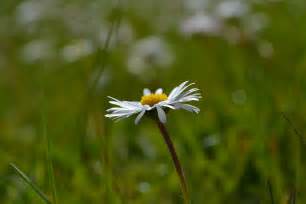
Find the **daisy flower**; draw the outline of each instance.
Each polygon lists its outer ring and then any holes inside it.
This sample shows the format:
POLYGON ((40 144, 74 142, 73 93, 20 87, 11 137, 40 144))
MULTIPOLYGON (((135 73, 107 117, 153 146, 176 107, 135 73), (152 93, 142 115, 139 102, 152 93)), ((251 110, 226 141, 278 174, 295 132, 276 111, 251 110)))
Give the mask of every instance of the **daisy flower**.
POLYGON ((189 88, 195 83, 190 83, 187 81, 185 81, 171 91, 169 95, 166 95, 161 88, 157 89, 153 94, 149 89, 145 88, 143 91, 143 95, 140 101, 122 101, 115 98, 109 96, 110 100, 109 103, 116 106, 107 110, 108 114, 105 115, 105 117, 113 119, 118 120, 132 116, 138 114, 135 120, 135 124, 138 124, 142 117, 147 113, 157 113, 158 120, 162 123, 166 123, 166 112, 170 109, 176 110, 179 109, 183 109, 195 113, 199 113, 200 109, 187 103, 193 101, 197 101, 201 98, 201 94, 199 93, 199 89, 195 88, 189 88))
POLYGON ((177 155, 174 145, 172 141, 169 133, 164 123, 166 123, 166 112, 171 109, 175 110, 180 109, 184 109, 191 112, 199 113, 200 109, 187 103, 189 102, 197 101, 201 98, 201 94, 199 93, 199 89, 195 88, 189 88, 195 83, 190 83, 187 81, 185 81, 171 91, 169 95, 166 95, 161 88, 157 89, 153 94, 149 89, 145 88, 143 91, 143 95, 140 101, 121 101, 115 98, 111 97, 109 103, 116 106, 107 110, 108 114, 105 115, 105 117, 110 118, 117 120, 129 117, 133 115, 137 115, 134 123, 138 124, 142 117, 146 114, 154 118, 166 144, 170 154, 176 171, 180 181, 181 188, 183 195, 185 204, 189 204, 190 201, 187 184, 183 169, 177 155))

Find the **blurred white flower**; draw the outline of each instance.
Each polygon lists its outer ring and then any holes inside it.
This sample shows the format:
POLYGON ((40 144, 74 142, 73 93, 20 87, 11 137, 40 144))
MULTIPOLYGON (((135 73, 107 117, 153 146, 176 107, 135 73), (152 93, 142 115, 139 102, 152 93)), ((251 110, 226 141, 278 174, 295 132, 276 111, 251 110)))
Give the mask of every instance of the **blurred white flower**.
POLYGON ((35 1, 23 1, 17 8, 16 19, 17 17, 17 22, 21 23, 22 24, 28 24, 33 22, 39 19, 42 15, 42 5, 35 1))
POLYGON ((68 62, 73 62, 78 60, 83 57, 87 56, 94 52, 95 49, 94 48, 91 42, 91 41, 85 39, 81 39, 77 41, 76 41, 71 44, 65 46, 62 50, 62 57, 68 62))
POLYGON ((189 36, 196 34, 213 35, 211 36, 219 35, 222 29, 223 25, 223 23, 217 18, 212 16, 200 14, 196 14, 196 15, 190 17, 183 21, 181 25, 181 32, 186 35, 189 36))
POLYGON ((247 4, 246 3, 239 0, 227 0, 219 3, 216 9, 216 15, 223 18, 237 18, 241 17, 247 13, 249 9, 247 4))
POLYGON ((174 57, 168 46, 165 41, 160 38, 155 36, 151 36, 144 39, 138 40, 135 44, 131 49, 127 62, 129 71, 134 74, 141 74, 145 71, 148 71, 149 68, 166 68, 172 64, 174 59, 174 57))
POLYGON ((55 1, 43 0, 30 0, 26 1, 22 1, 18 6, 16 9, 16 21, 22 25, 27 25, 38 21, 48 15, 52 12, 52 6, 54 2, 55 1))
POLYGON ((39 60, 45 60, 51 58, 55 53, 54 47, 53 46, 50 41, 41 39, 37 40, 34 40, 24 45, 24 46, 21 51, 21 55, 24 61, 28 62, 29 63, 33 63, 39 60))

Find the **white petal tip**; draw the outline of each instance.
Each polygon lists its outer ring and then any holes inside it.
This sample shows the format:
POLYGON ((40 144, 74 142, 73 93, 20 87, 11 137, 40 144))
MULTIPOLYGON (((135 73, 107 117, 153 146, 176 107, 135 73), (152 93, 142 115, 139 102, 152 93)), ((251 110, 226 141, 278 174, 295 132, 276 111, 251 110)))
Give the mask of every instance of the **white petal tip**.
POLYGON ((163 90, 164 89, 160 88, 156 90, 155 93, 156 94, 162 94, 163 92, 163 90))
POLYGON ((151 93, 150 89, 146 88, 144 88, 143 93, 143 95, 150 95, 151 93))
POLYGON ((134 122, 136 126, 138 123, 139 125, 139 123, 141 119, 144 115, 146 111, 145 109, 141 111, 137 116, 134 122))
POLYGON ((158 117, 160 121, 160 122, 165 123, 166 123, 167 119, 166 117, 166 113, 164 111, 161 107, 157 106, 156 109, 157 109, 158 117))

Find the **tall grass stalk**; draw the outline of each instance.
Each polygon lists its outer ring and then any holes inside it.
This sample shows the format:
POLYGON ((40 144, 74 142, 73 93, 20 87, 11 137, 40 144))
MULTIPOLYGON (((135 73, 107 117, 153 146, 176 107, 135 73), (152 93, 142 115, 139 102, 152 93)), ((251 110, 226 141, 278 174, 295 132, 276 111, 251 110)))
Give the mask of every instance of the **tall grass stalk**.
POLYGON ((289 196, 288 203, 289 204, 295 204, 296 202, 296 190, 294 189, 292 189, 289 196))
POLYGON ((270 197, 271 204, 274 204, 275 203, 274 199, 275 201, 274 197, 272 185, 270 179, 268 179, 267 183, 269 195, 270 197))
MULTIPOLYGON (((85 101, 85 110, 88 111, 86 107, 90 103, 97 100, 97 88, 99 80, 109 61, 110 50, 109 50, 111 42, 113 36, 118 30, 120 26, 122 16, 121 9, 121 5, 120 0, 118 0, 114 7, 113 6, 113 11, 118 12, 111 22, 110 27, 107 33, 106 38, 101 48, 98 48, 97 52, 93 60, 92 65, 93 73, 96 72, 95 77, 90 85, 87 90, 87 93, 85 101)), ((100 136, 104 138, 102 138, 102 157, 105 167, 105 203, 117 203, 116 197, 113 192, 113 186, 112 163, 112 153, 109 147, 110 147, 112 143, 112 139, 108 129, 108 125, 104 123, 105 125, 104 130, 104 134, 100 136)), ((97 136, 99 133, 97 130, 97 136)))
MULTIPOLYGON (((42 114, 41 112, 42 127, 43 135, 45 142, 46 155, 47 169, 48 179, 51 186, 53 204, 57 204, 57 193, 55 181, 54 174, 53 164, 51 156, 51 143, 50 139, 48 135, 47 128, 47 122, 45 110, 45 101, 43 97, 43 103, 44 101, 43 107, 42 114)), ((43 96, 44 98, 44 95, 43 96)))
POLYGON ((306 145, 305 139, 303 136, 291 120, 284 112, 281 112, 282 116, 284 119, 292 129, 294 133, 297 137, 297 140, 294 140, 296 149, 295 148, 296 154, 296 168, 295 183, 293 188, 290 193, 288 201, 288 204, 295 204, 296 202, 296 190, 298 187, 300 183, 300 170, 301 166, 300 162, 301 158, 301 148, 300 143, 302 146, 302 147, 306 145))
MULTIPOLYGON (((109 62, 110 49, 111 41, 113 36, 118 30, 120 26, 121 18, 121 11, 120 13, 121 5, 119 0, 118 3, 113 7, 113 11, 119 11, 119 13, 114 17, 110 23, 110 27, 107 32, 105 40, 102 46, 98 43, 97 50, 90 63, 89 67, 91 71, 89 76, 94 76, 93 78, 89 77, 88 79, 90 83, 85 90, 84 99, 80 106, 80 111, 78 117, 77 124, 79 139, 79 148, 81 161, 85 163, 88 161, 87 157, 88 155, 86 145, 86 127, 88 120, 88 115, 92 110, 97 111, 96 109, 100 109, 101 104, 98 101, 99 97, 98 92, 98 88, 99 80, 109 62)), ((113 200, 112 183, 111 157, 111 152, 109 148, 111 141, 107 128, 106 124, 104 130, 102 137, 103 137, 102 159, 105 165, 105 170, 102 175, 105 175, 105 202, 109 204, 109 201, 113 200)), ((97 136, 101 135, 101 133, 97 132, 97 136)))
POLYGON ((39 188, 27 175, 18 168, 15 164, 11 163, 10 162, 10 166, 24 182, 29 185, 40 198, 47 204, 51 204, 51 202, 47 197, 39 188))
MULTIPOLYGON (((109 49, 112 37, 116 32, 120 26, 122 15, 121 17, 121 13, 120 13, 115 16, 115 17, 111 22, 110 27, 106 35, 106 38, 103 44, 101 49, 99 46, 93 60, 92 65, 93 70, 97 72, 89 87, 87 91, 87 95, 90 97, 95 91, 101 75, 105 69, 106 66, 108 62, 109 53, 109 49)), ((120 4, 119 0, 117 4, 113 9, 114 10, 120 10, 120 4)))
POLYGON ((282 113, 281 112, 282 116, 286 122, 287 122, 294 132, 296 136, 300 139, 301 144, 306 145, 305 139, 304 138, 302 134, 301 134, 293 123, 287 115, 283 112, 282 113))
POLYGON ((157 125, 161 133, 169 151, 173 162, 177 173, 179 177, 181 189, 183 194, 185 204, 189 204, 190 202, 189 194, 188 192, 188 188, 186 180, 183 169, 178 158, 174 145, 168 132, 167 129, 164 124, 159 121, 157 121, 157 125))

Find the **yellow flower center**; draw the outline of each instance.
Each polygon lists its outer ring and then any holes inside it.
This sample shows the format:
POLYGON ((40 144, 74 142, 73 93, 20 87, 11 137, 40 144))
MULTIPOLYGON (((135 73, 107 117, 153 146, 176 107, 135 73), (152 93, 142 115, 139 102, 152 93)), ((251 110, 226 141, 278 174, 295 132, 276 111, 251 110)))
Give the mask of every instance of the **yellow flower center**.
POLYGON ((166 94, 162 93, 163 94, 151 94, 142 96, 140 103, 143 105, 148 105, 152 106, 162 101, 164 101, 168 99, 168 96, 166 94))

